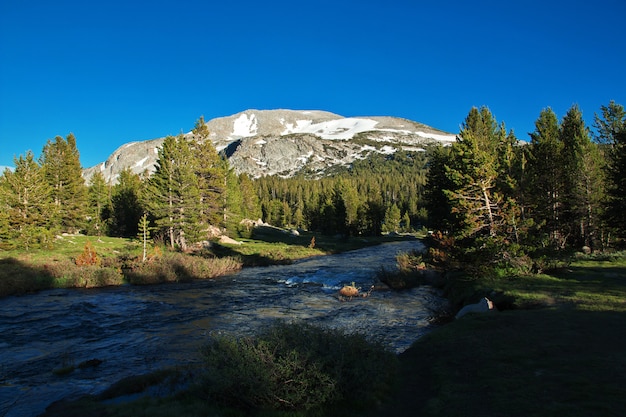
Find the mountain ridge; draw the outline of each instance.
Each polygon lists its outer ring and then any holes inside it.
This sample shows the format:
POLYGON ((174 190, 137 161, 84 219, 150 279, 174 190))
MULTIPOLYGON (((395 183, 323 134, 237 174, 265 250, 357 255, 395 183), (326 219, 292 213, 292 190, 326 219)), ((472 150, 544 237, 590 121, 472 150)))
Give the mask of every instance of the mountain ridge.
MULTIPOLYGON (((212 141, 217 150, 225 152, 233 169, 238 173, 245 173, 254 178, 267 175, 293 176, 304 169, 315 176, 323 176, 326 170, 336 165, 349 165, 357 159, 367 158, 370 153, 393 153, 400 149, 418 151, 423 146, 433 143, 450 144, 456 139, 455 135, 412 120, 390 116, 372 116, 344 117, 330 112, 318 110, 263 110, 249 109, 232 115, 212 119, 206 122, 209 133, 208 139, 212 141)), ((129 167, 134 173, 153 172, 163 138, 157 138, 143 141, 129 142, 119 147, 103 162, 82 171, 87 182, 95 172, 100 171, 108 182, 115 183, 120 172, 129 167)), ((198 140, 191 131, 183 135, 189 140, 198 140)))

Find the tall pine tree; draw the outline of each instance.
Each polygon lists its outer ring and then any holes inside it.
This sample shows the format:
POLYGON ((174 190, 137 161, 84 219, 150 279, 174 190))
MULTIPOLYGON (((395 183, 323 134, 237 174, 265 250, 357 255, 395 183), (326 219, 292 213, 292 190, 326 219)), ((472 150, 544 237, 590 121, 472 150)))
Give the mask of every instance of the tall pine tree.
POLYGON ((470 111, 452 148, 449 163, 446 167, 446 175, 453 184, 452 188, 444 191, 447 197, 454 216, 454 233, 457 238, 473 238, 486 235, 494 238, 498 234, 497 225, 500 215, 499 211, 502 200, 496 189, 496 183, 499 173, 499 169, 497 149, 499 144, 505 137, 488 108, 484 107, 480 109, 474 107, 470 111))
POLYGON ((164 234, 169 245, 173 247, 177 245, 183 250, 187 249, 188 244, 197 241, 200 235, 199 219, 201 215, 200 194, 198 183, 196 160, 193 156, 188 142, 182 134, 176 138, 168 135, 159 151, 156 166, 156 170, 149 180, 146 192, 146 199, 149 210, 157 225, 164 234))
POLYGON ((531 140, 528 150, 528 185, 525 190, 525 200, 528 205, 528 215, 534 219, 536 231, 554 245, 562 248, 565 244, 565 236, 563 232, 563 221, 562 216, 564 192, 563 175, 563 164, 562 160, 563 144, 560 137, 560 128, 556 114, 548 107, 542 111, 535 123, 535 131, 530 134, 531 140))
POLYGON ((70 133, 65 139, 57 135, 53 141, 49 140, 44 147, 40 158, 45 178, 52 189, 52 197, 57 213, 57 224, 63 232, 76 233, 86 226, 87 189, 82 174, 79 155, 74 135, 70 133))
POLYGON ((106 182, 101 172, 98 171, 91 177, 88 189, 88 200, 89 198, 88 214, 89 234, 94 234, 99 236, 103 234, 108 234, 108 224, 104 217, 110 212, 111 204, 111 188, 106 182))
POLYGON ((51 245, 55 230, 52 225, 55 218, 56 208, 52 199, 52 190, 45 179, 43 171, 34 159, 32 152, 28 152, 25 157, 20 156, 14 160, 15 166, 15 171, 6 170, 0 180, 0 207, 4 214, 4 227, 0 228, 0 239, 12 240, 25 249, 40 245, 47 246, 51 245))
POLYGON ((596 116, 594 125, 597 130, 596 138, 599 142, 608 144, 606 173, 607 185, 606 207, 605 218, 607 224, 613 228, 622 239, 626 239, 626 113, 623 106, 611 101, 608 106, 601 106, 602 117, 596 116))

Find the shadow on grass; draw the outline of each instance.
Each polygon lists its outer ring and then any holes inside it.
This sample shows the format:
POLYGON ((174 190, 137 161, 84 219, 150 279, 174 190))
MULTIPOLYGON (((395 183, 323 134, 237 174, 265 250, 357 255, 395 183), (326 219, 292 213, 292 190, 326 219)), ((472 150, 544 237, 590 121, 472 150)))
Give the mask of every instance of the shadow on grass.
POLYGON ((626 342, 626 314, 613 311, 585 311, 568 306, 561 307, 472 316, 458 320, 429 334, 418 341, 400 357, 403 373, 396 398, 371 415, 400 416, 446 416, 453 415, 476 416, 587 416, 591 415, 620 416, 626 408, 626 342))
POLYGON ((0 297, 35 292, 40 290, 52 288, 55 280, 51 272, 44 267, 37 267, 25 263, 13 258, 4 258, 0 260, 0 297))

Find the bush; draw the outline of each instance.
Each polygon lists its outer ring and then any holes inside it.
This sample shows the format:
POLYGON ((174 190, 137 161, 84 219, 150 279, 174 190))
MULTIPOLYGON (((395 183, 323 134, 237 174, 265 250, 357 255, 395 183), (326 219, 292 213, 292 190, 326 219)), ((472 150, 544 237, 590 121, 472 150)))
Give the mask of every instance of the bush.
POLYGON ((208 259, 203 257, 171 252, 166 252, 163 256, 143 262, 126 263, 130 267, 125 271, 126 279, 132 284, 149 284, 171 282, 188 282, 194 279, 206 279, 213 278, 241 269, 241 262, 234 258, 229 257, 208 259))
POLYGON ((203 393, 213 400, 229 406, 253 409, 276 409, 306 410, 340 402, 345 405, 362 406, 379 400, 389 393, 396 371, 396 357, 379 344, 367 341, 362 334, 347 334, 337 330, 324 329, 302 323, 288 323, 278 322, 254 338, 235 338, 231 336, 215 336, 202 350, 208 375, 200 388, 203 393))
POLYGON ((112 267, 103 267, 92 265, 78 266, 76 263, 69 260, 65 260, 43 265, 44 269, 54 280, 54 286, 60 288, 91 288, 108 286, 113 285, 119 285, 123 283, 123 277, 119 269, 112 267))

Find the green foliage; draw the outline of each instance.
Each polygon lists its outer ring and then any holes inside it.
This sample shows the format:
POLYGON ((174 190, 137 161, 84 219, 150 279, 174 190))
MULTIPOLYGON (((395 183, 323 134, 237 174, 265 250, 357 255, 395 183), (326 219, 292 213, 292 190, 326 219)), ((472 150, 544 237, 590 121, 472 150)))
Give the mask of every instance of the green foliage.
POLYGON ((40 161, 46 181, 51 188, 51 194, 55 209, 55 215, 53 219, 57 226, 64 232, 75 233, 85 228, 87 213, 87 188, 82 177, 82 169, 80 165, 79 154, 75 136, 70 133, 65 140, 60 136, 56 136, 54 141, 48 140, 42 151, 40 161))
POLYGON ((171 282, 189 282, 196 279, 208 279, 213 278, 237 271, 242 267, 241 262, 237 259, 233 257, 209 258, 174 252, 165 252, 160 256, 156 257, 152 257, 144 262, 132 262, 126 265, 124 272, 125 278, 129 283, 139 285, 153 284, 171 282))
POLYGON ((374 403, 389 393, 396 368, 396 357, 376 343, 368 342, 363 335, 345 333, 300 323, 277 323, 254 338, 235 338, 231 336, 214 336, 202 350, 208 375, 201 388, 204 393, 214 400, 233 407, 242 407, 250 409, 283 409, 306 410, 340 402, 354 406, 374 403))
POLYGON ((52 201, 52 189, 45 180, 44 172, 34 159, 32 152, 28 152, 26 156, 15 159, 15 171, 6 170, 0 178, 0 207, 2 211, 0 233, 0 239, 6 240, 9 244, 29 250, 38 247, 50 248, 54 234, 53 222, 56 211, 52 201))
POLYGON ((619 237, 626 240, 626 112, 623 107, 611 101, 607 107, 601 106, 603 117, 595 116, 595 124, 598 130, 597 140, 608 144, 606 172, 607 180, 607 194, 605 219, 610 229, 616 231, 619 237))
MULTIPOLYGON (((188 244, 198 240, 201 211, 201 202, 198 176, 195 173, 196 165, 189 144, 182 134, 177 138, 168 136, 159 150, 156 170, 149 180, 146 190, 146 202, 150 213, 171 247, 179 246, 182 250, 186 250, 188 244)), ((141 213, 133 224, 137 225, 141 213)))
POLYGON ((92 235, 106 235, 108 232, 108 220, 104 217, 110 215, 111 209, 111 189, 106 182, 102 173, 98 171, 93 174, 88 189, 88 198, 89 202, 87 220, 87 234, 92 235))
POLYGON ((120 237, 133 237, 137 235, 139 221, 144 212, 144 204, 142 200, 144 186, 139 175, 133 173, 129 167, 120 172, 117 184, 112 187, 111 194, 110 218, 108 219, 110 235, 120 237))
POLYGON ((373 154, 367 159, 354 162, 351 167, 337 170, 332 176, 312 180, 302 176, 291 178, 265 177, 255 180, 263 212, 263 219, 267 222, 280 227, 296 227, 331 235, 339 234, 348 236, 365 235, 374 236, 381 233, 386 211, 395 204, 400 210, 402 216, 406 216, 405 225, 419 225, 424 220, 423 199, 426 177, 426 169, 427 159, 423 152, 399 152, 392 155, 373 154))

